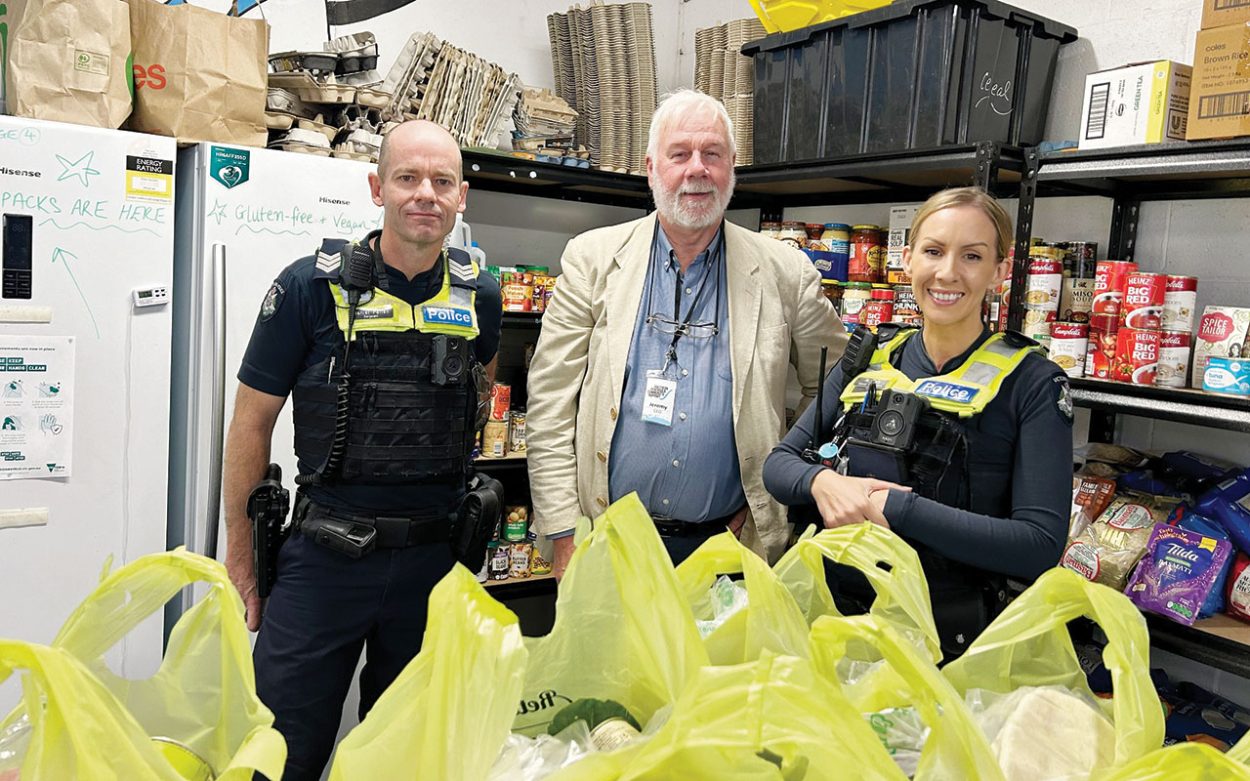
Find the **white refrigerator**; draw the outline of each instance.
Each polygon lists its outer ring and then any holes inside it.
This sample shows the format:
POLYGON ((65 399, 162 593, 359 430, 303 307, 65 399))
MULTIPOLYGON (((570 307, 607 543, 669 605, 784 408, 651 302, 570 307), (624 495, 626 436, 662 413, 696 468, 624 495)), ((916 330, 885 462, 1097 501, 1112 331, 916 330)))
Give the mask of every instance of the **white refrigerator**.
MULTIPOLYGON (((372 202, 367 178, 375 165, 290 152, 202 144, 179 151, 175 284, 191 294, 175 298, 175 313, 169 511, 169 545, 186 544, 189 550, 225 558, 225 533, 221 497, 223 447, 237 388, 237 373, 264 296, 281 270, 300 257, 313 255, 324 237, 358 239, 381 225, 382 210, 372 202)), ((284 486, 293 490, 296 468, 289 403, 278 418, 273 438, 272 459, 282 467, 284 486)))
MULTIPOLYGON (((0 264, 4 272, 0 288, 0 636, 49 643, 72 609, 95 587, 110 556, 113 568, 166 547, 169 392, 173 285, 175 141, 167 138, 0 116, 0 264)), ((160 617, 134 630, 106 657, 116 672, 137 677, 155 672, 162 653, 160 617)), ((0 713, 13 703, 0 701, 0 713)))

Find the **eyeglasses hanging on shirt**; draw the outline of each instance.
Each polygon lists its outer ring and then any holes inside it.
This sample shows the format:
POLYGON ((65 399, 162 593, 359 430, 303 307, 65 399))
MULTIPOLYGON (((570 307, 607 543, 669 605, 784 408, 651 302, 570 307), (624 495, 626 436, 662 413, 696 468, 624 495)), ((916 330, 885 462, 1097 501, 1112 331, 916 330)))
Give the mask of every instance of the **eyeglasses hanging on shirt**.
MULTIPOLYGON (((713 338, 719 334, 719 327, 715 321, 696 323, 691 322, 707 288, 712 269, 706 269, 698 290, 695 294, 683 319, 680 315, 680 308, 682 287, 680 271, 674 291, 673 318, 654 311, 646 317, 646 324, 661 334, 671 335, 672 339, 665 355, 665 363, 658 373, 662 377, 671 365, 677 361, 676 347, 683 336, 699 339, 713 338)), ((713 313, 714 318, 719 315, 721 273, 724 264, 722 259, 715 267, 715 299, 713 313)), ((651 300, 655 300, 654 291, 655 277, 654 273, 648 273, 651 300)), ((709 261, 713 257, 709 248, 709 261)), ((657 221, 656 232, 660 228, 657 221)), ((672 250, 670 250, 670 260, 672 260, 672 250)))

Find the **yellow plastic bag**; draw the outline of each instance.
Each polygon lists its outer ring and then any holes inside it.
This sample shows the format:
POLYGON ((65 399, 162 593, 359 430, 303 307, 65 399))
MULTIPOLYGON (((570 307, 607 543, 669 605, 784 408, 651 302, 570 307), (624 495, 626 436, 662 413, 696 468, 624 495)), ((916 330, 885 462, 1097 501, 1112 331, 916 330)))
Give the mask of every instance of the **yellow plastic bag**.
POLYGON ((1164 716, 1149 674, 1149 636, 1144 618, 1126 596, 1110 588, 1088 581, 1071 571, 1055 567, 1043 575, 1000 614, 962 656, 942 669, 944 674, 962 695, 975 688, 1005 694, 1021 687, 1059 686, 1097 701, 1114 726, 1116 735, 1114 767, 1119 767, 1161 747, 1164 733, 1164 716), (1089 688, 1066 626, 1068 622, 1083 615, 1098 623, 1108 639, 1102 659, 1112 675, 1113 699, 1098 699, 1089 688))
POLYGON ((683 693, 663 727, 647 741, 628 745, 610 754, 595 754, 552 776, 547 781, 699 781, 791 781, 854 781, 858 779, 905 779, 859 712, 804 659, 762 652, 758 661, 735 666, 703 668, 683 693))
POLYGON ((907 639, 936 663, 942 657, 927 582, 918 556, 913 548, 900 537, 884 527, 865 522, 860 524, 824 530, 812 536, 807 532, 773 567, 781 583, 790 591, 809 623, 824 615, 840 616, 826 581, 824 566, 824 558, 859 569, 877 593, 868 613, 889 622, 907 639))
POLYGON ((275 780, 281 778, 286 752, 285 741, 272 726, 273 714, 258 700, 242 601, 220 563, 180 548, 174 551, 145 556, 107 576, 70 616, 52 643, 78 657, 151 737, 172 739, 208 765, 217 781, 250 780, 256 770, 275 780), (206 595, 182 616, 173 629, 161 668, 149 679, 132 681, 116 675, 106 666, 103 655, 143 620, 163 610, 165 603, 182 589, 200 581, 209 585, 206 595))
POLYGON ((860 714, 875 714, 890 708, 915 708, 931 732, 921 752, 915 779, 922 781, 976 779, 980 781, 1003 781, 1003 775, 986 739, 965 705, 962 697, 929 660, 888 621, 878 616, 865 615, 843 618, 829 616, 818 618, 811 631, 811 658, 816 671, 838 688, 860 714), (883 663, 853 682, 843 683, 841 665, 847 661, 883 663))
POLYGON ((22 678, 23 701, 6 722, 4 734, 22 737, 20 746, 2 746, 0 753, 0 780, 9 781, 63 781, 67 779, 91 779, 97 781, 184 781, 144 730, 113 696, 73 655, 63 649, 11 640, 0 640, 0 684, 16 670, 26 671, 22 678))
POLYGON ((339 744, 330 776, 331 781, 436 778, 445 781, 476 781, 486 777, 514 720, 527 655, 515 614, 489 597, 465 567, 457 566, 430 592, 429 621, 420 653, 389 686, 365 719, 339 744))
MULTIPOLYGON (((544 731, 556 712, 573 700, 588 697, 616 700, 644 725, 658 709, 675 701, 693 674, 708 663, 708 657, 666 551, 650 517, 634 493, 611 505, 577 546, 557 592, 555 625, 548 636, 524 639, 530 656, 513 731, 532 736, 544 731)), ((580 531, 588 530, 583 518, 580 531)))
POLYGON ((742 584, 747 594, 747 604, 704 638, 710 662, 716 665, 731 665, 756 660, 764 649, 795 656, 806 656, 808 625, 793 598, 764 560, 740 543, 733 534, 726 532, 709 539, 676 568, 676 574, 696 619, 707 620, 714 616, 709 592, 720 575, 744 574, 742 584))
POLYGON ((1250 781, 1250 769, 1233 757, 1232 750, 1226 755, 1210 745, 1193 742, 1187 742, 1169 746, 1153 751, 1107 775, 1097 776, 1097 781, 1250 781))

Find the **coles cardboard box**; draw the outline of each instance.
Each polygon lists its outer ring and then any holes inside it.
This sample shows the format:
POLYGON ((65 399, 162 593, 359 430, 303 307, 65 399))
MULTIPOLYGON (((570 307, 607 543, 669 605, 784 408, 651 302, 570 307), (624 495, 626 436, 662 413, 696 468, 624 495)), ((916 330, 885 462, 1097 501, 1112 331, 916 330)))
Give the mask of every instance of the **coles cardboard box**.
POLYGON ((1203 0, 1203 11, 1201 19, 1201 29, 1203 30, 1250 21, 1250 0, 1203 0))
POLYGON ((1185 140, 1191 88, 1191 66, 1167 60, 1137 63, 1089 74, 1086 78, 1079 145, 1082 150, 1185 140))
POLYGON ((1191 90, 1187 132, 1187 140, 1195 140, 1250 135, 1250 24, 1243 23, 1234 25, 1202 30, 1197 34, 1191 90))

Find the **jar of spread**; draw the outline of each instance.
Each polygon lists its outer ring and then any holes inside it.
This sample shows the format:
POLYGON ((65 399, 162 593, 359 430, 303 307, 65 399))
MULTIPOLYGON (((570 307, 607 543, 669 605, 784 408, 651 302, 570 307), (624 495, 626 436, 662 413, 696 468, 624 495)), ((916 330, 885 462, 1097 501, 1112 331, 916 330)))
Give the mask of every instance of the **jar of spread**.
POLYGON ((768 221, 770 222, 761 222, 760 227, 760 234, 768 238, 776 239, 780 239, 781 223, 779 222, 768 221))
POLYGON ((807 236, 806 227, 805 223, 797 221, 784 221, 778 235, 780 240, 792 246, 796 249, 802 249, 806 246, 807 236))
POLYGON ((850 226, 840 223, 825 223, 821 241, 826 244, 830 255, 832 270, 830 278, 845 282, 848 277, 848 266, 850 247, 850 226))
POLYGON ((815 223, 807 223, 805 226, 806 234, 805 247, 810 250, 826 250, 827 246, 822 242, 823 224, 815 223))
POLYGON ((842 298, 842 305, 841 320, 848 325, 856 325, 860 323, 861 312, 872 297, 872 285, 865 282, 849 282, 845 287, 842 298))
POLYGON ((854 226, 850 238, 848 266, 848 277, 849 281, 873 283, 882 281, 886 252, 882 232, 879 226, 866 224, 854 226))

